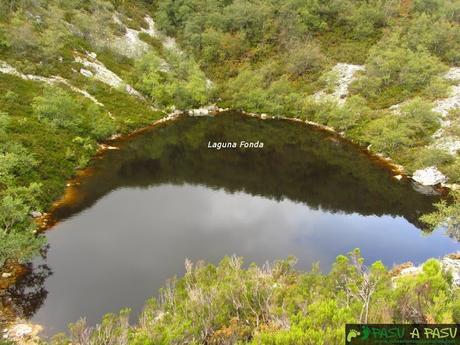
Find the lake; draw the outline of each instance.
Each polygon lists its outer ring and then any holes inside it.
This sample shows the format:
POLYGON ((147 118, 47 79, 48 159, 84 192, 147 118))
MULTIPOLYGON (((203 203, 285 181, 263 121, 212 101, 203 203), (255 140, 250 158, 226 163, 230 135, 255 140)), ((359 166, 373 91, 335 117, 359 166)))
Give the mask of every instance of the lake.
POLYGON ((420 215, 432 210, 432 205, 439 197, 419 194, 408 179, 397 180, 389 169, 355 145, 349 143, 330 133, 297 122, 251 118, 233 111, 213 117, 186 117, 156 126, 139 134, 114 143, 120 150, 110 150, 97 157, 68 190, 53 212, 57 224, 48 231, 49 247, 42 259, 37 259, 31 266, 31 271, 10 290, 12 300, 19 313, 44 326, 48 335, 65 330, 67 325, 83 316, 93 325, 104 313, 115 312, 124 307, 131 307, 135 316, 147 298, 155 296, 168 278, 183 275, 185 258, 217 263, 226 255, 244 256, 246 264, 253 262, 260 264, 293 255, 298 258, 297 269, 308 269, 318 260, 323 271, 328 271, 336 256, 358 247, 367 261, 382 260, 387 266, 408 261, 419 263, 460 249, 459 243, 445 234, 443 229, 428 233, 418 221, 420 215), (213 143, 238 143, 236 148, 213 148, 213 143), (263 143, 263 147, 239 147, 241 141, 263 143))

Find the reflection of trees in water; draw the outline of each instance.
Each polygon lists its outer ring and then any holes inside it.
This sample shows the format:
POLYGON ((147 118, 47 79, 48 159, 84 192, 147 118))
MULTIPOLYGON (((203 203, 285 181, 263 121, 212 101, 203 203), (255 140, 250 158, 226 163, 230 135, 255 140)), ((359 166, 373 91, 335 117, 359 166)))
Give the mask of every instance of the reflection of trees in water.
MULTIPOLYGON (((14 285, 3 291, 0 291, 0 324, 18 318, 22 318, 27 319, 33 316, 43 304, 47 296, 48 292, 45 287, 45 281, 52 273, 51 269, 45 264, 39 264, 29 263, 25 265, 25 273, 20 277, 14 285)), ((47 253, 49 247, 47 245, 42 251, 41 255, 44 263, 47 253)))
POLYGON ((91 175, 79 181, 67 203, 60 204, 52 213, 56 220, 62 220, 90 206, 110 191, 123 187, 150 187, 154 185, 169 184, 181 185, 185 183, 223 189, 230 193, 241 192, 277 200, 289 199, 294 202, 302 203, 313 209, 333 213, 369 215, 390 215, 403 217, 420 229, 427 227, 418 220, 422 214, 433 211, 433 202, 439 201, 439 197, 422 195, 413 189, 408 180, 396 181, 392 173, 373 160, 362 150, 327 133, 294 123, 279 121, 262 121, 234 113, 226 113, 214 118, 184 118, 168 125, 161 126, 125 142, 120 150, 107 152, 102 160, 94 161, 91 175), (208 142, 238 142, 242 140, 258 140, 264 142, 264 148, 248 150, 228 149, 217 151, 208 148, 208 142))

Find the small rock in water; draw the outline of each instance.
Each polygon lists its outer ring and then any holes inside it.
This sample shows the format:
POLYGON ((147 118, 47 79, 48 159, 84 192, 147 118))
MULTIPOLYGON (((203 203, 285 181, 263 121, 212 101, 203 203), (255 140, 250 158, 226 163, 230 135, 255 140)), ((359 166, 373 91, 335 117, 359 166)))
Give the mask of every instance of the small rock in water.
POLYGON ((431 186, 447 182, 447 177, 442 174, 435 166, 434 166, 418 170, 414 172, 413 177, 412 175, 413 180, 425 186, 431 186))

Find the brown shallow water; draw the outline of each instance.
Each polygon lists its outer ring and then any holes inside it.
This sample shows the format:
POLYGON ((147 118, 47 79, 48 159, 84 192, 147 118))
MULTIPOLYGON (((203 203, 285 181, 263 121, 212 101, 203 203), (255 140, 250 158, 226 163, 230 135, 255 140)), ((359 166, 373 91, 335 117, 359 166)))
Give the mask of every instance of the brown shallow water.
POLYGON ((416 263, 460 249, 459 243, 445 234, 443 228, 431 233, 424 232, 417 218, 430 210, 436 198, 417 193, 409 180, 396 181, 389 170, 371 159, 364 151, 327 133, 296 123, 272 120, 262 121, 235 113, 226 113, 213 118, 183 118, 168 124, 164 124, 119 143, 120 150, 109 151, 94 161, 84 177, 79 178, 52 214, 58 222, 47 234, 50 246, 43 259, 34 261, 32 272, 11 289, 12 303, 18 312, 45 326, 48 334, 64 330, 67 324, 85 315, 94 324, 105 312, 115 312, 124 307, 132 307, 136 315, 146 298, 153 297, 168 278, 182 274, 185 258, 216 263, 226 255, 236 254, 245 257, 247 262, 261 263, 293 255, 299 259, 298 269, 308 269, 315 261, 320 261, 322 269, 327 271, 336 256, 359 247, 367 261, 382 260, 388 266, 410 260, 416 263), (238 142, 242 140, 263 142, 265 147, 257 149, 208 149, 208 142, 238 142))

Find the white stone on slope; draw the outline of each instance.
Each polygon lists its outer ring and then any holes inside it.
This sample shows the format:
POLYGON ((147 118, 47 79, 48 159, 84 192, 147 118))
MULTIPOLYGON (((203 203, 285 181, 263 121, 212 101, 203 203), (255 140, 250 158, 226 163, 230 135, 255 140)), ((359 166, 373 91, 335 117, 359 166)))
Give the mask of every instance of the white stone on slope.
POLYGON ((73 91, 81 94, 85 97, 89 99, 93 102, 98 105, 103 106, 103 104, 98 101, 95 97, 91 95, 86 91, 78 88, 72 85, 65 79, 59 76, 46 77, 28 74, 24 74, 19 72, 13 67, 5 62, 0 61, 0 73, 2 73, 16 76, 22 78, 20 79, 29 80, 43 82, 51 85, 52 84, 60 83, 65 85, 69 87, 73 91))
POLYGON ((81 64, 90 70, 94 78, 112 87, 117 88, 123 88, 129 94, 141 99, 145 98, 136 90, 131 86, 127 84, 115 73, 108 69, 105 65, 95 58, 90 55, 92 53, 87 53, 86 58, 76 54, 75 57, 75 61, 81 64))
POLYGON ((451 87, 451 95, 447 98, 436 101, 435 106, 432 110, 439 113, 443 116, 447 116, 450 110, 460 108, 460 85, 456 85, 451 87))
POLYGON ((345 103, 348 92, 349 85, 355 80, 355 76, 356 72, 365 70, 365 66, 343 63, 338 63, 333 67, 332 71, 338 75, 338 80, 337 80, 334 92, 332 94, 328 94, 323 90, 316 93, 314 97, 318 101, 323 99, 329 97, 341 104, 345 103))
POLYGON ((339 103, 345 103, 345 98, 348 94, 348 88, 350 84, 354 81, 355 77, 355 73, 359 71, 363 71, 365 66, 342 63, 338 63, 334 68, 334 70, 339 76, 339 80, 337 84, 337 88, 333 94, 338 100, 339 103))
POLYGON ((460 260, 458 259, 453 259, 448 257, 444 257, 441 262, 444 270, 448 271, 452 274, 453 282, 456 286, 460 286, 460 260))
POLYGON ((433 166, 415 171, 412 177, 413 180, 425 186, 429 186, 436 185, 438 184, 447 182, 447 177, 442 174, 435 166, 433 166))

